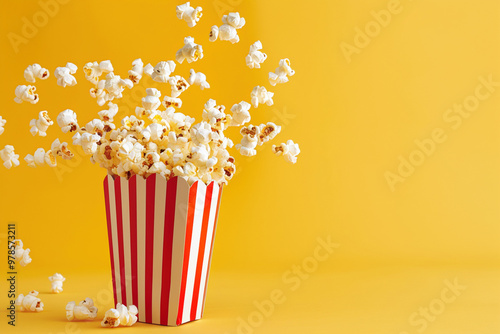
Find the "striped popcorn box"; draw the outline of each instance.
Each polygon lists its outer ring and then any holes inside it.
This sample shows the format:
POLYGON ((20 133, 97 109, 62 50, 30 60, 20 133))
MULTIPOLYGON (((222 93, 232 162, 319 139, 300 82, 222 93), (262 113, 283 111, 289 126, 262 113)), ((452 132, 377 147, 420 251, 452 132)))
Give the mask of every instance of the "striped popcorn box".
POLYGON ((167 181, 163 176, 154 174, 145 179, 134 175, 129 179, 108 175, 104 181, 108 234, 115 303, 138 306, 140 322, 173 326, 200 319, 203 313, 211 258, 222 188, 215 181, 207 185, 199 181, 190 186, 183 178, 175 177, 167 181))

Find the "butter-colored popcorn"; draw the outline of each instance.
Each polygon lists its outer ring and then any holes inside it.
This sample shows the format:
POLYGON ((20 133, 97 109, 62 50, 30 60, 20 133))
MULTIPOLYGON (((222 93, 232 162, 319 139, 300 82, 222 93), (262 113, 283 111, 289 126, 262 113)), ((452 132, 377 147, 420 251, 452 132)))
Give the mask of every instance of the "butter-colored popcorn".
POLYGON ((219 33, 219 29, 217 25, 213 25, 215 26, 212 26, 209 34, 209 41, 211 42, 215 42, 217 40, 219 33))
POLYGON ((15 258, 19 263, 23 267, 29 264, 32 260, 29 254, 30 253, 30 249, 29 248, 25 249, 23 247, 23 243, 21 239, 15 239, 13 242, 15 246, 15 258))
POLYGON ((168 130, 168 128, 160 124, 156 123, 151 123, 153 124, 148 125, 141 133, 144 139, 144 140, 149 141, 151 140, 156 141, 161 140, 163 136, 168 130))
POLYGON ((129 327, 133 325, 137 322, 137 318, 138 310, 136 306, 132 305, 127 308, 124 304, 119 303, 116 305, 116 309, 111 309, 105 312, 105 316, 101 323, 101 327, 118 327, 119 325, 123 326, 127 326, 129 327))
POLYGON ((110 61, 106 60, 99 63, 95 61, 93 62, 88 62, 83 68, 84 73, 87 80, 94 84, 96 84, 99 82, 100 78, 103 74, 106 74, 114 71, 114 69, 110 61))
POLYGON ((23 294, 20 294, 16 300, 16 307, 17 305, 19 311, 41 312, 43 309, 44 305, 40 298, 36 297, 38 296, 38 292, 34 290, 31 290, 28 295, 24 296, 23 294))
POLYGON ((98 112, 99 117, 105 122, 113 122, 114 120, 114 118, 118 112, 118 105, 111 102, 108 103, 108 108, 107 110, 103 110, 98 112))
POLYGON ((260 68, 260 64, 264 62, 267 58, 266 54, 260 51, 263 47, 262 48, 262 44, 260 41, 256 41, 255 43, 250 46, 249 54, 245 58, 247 66, 252 69, 255 68, 260 68))
POLYGON ((273 152, 278 156, 283 155, 284 159, 288 162, 294 165, 297 161, 297 156, 300 152, 300 149, 298 144, 293 142, 293 140, 289 140, 285 143, 283 143, 279 145, 273 145, 272 148, 273 152))
POLYGON ((27 81, 31 83, 35 83, 36 82, 36 78, 43 80, 47 79, 48 78, 50 74, 48 70, 35 63, 36 64, 30 65, 25 69, 24 73, 24 77, 27 81))
POLYGON ((104 318, 101 323, 102 328, 103 327, 108 327, 112 328, 117 327, 120 325, 120 313, 115 309, 113 308, 107 311, 106 312, 104 318))
POLYGON ((40 166, 44 166, 45 164, 45 151, 43 148, 39 148, 35 151, 34 155, 29 155, 31 154, 26 155, 24 159, 29 167, 36 168, 34 167, 40 166))
POLYGON ((152 88, 147 88, 146 91, 146 97, 142 98, 142 107, 147 110, 156 110, 161 106, 161 102, 160 97, 161 97, 161 93, 158 89, 152 88))
POLYGON ((62 274, 56 273, 52 276, 48 277, 48 278, 51 283, 51 290, 53 293, 57 293, 57 294, 63 291, 63 282, 64 282, 66 278, 61 275, 62 274))
POLYGON ((4 127, 7 122, 4 118, 3 119, 1 115, 0 118, 0 135, 2 135, 4 131, 4 127))
POLYGON ((132 69, 128 71, 129 76, 128 77, 134 84, 138 83, 142 77, 144 69, 144 65, 141 59, 139 58, 132 62, 132 69))
POLYGON ((155 81, 159 82, 166 83, 170 77, 171 73, 175 71, 176 65, 172 60, 168 60, 170 61, 161 61, 155 66, 151 75, 151 78, 155 81))
POLYGON ((249 125, 249 126, 241 128, 240 132, 243 136, 241 142, 234 147, 240 152, 241 155, 246 156, 253 156, 257 153, 255 149, 259 142, 259 138, 260 130, 258 126, 249 125))
POLYGON ((269 72, 269 80, 271 85, 274 86, 281 83, 285 83, 289 81, 289 76, 293 76, 296 72, 291 68, 289 59, 281 59, 279 63, 279 65, 276 69, 274 73, 273 72, 269 72))
POLYGON ((203 58, 203 51, 202 46, 195 43, 193 37, 184 37, 184 46, 176 52, 176 61, 182 64, 185 59, 189 63, 194 62, 198 60, 203 58))
POLYGON ((190 71, 190 76, 188 81, 190 85, 196 84, 196 85, 200 86, 201 90, 203 90, 206 88, 210 88, 210 86, 208 82, 206 80, 206 75, 201 72, 195 72, 192 68, 190 71))
POLYGON ((182 19, 186 21, 189 27, 193 27, 195 26, 202 16, 202 8, 198 6, 198 7, 194 8, 190 6, 190 2, 187 2, 187 3, 180 5, 176 7, 176 12, 177 18, 182 19))
POLYGON ((39 95, 35 93, 36 89, 36 87, 31 85, 18 85, 15 90, 15 94, 16 96, 14 99, 15 102, 20 104, 24 101, 29 103, 34 104, 38 103, 39 99, 39 95))
POLYGON ((31 127, 30 131, 33 136, 38 135, 43 137, 46 136, 46 132, 49 126, 53 125, 53 121, 50 118, 47 111, 40 111, 38 119, 33 119, 29 122, 31 127))
POLYGON ((68 149, 68 145, 66 142, 60 143, 60 139, 56 138, 51 145, 51 150, 50 150, 55 156, 59 156, 63 158, 65 160, 71 160, 74 156, 74 154, 68 149))
POLYGON ((75 64, 68 62, 65 67, 57 67, 54 73, 54 77, 55 76, 57 80, 57 84, 63 87, 69 86, 73 86, 77 84, 77 79, 72 75, 75 74, 78 68, 75 64))
POLYGON ((277 134, 281 132, 281 126, 276 125, 272 122, 268 122, 267 124, 263 124, 259 125, 259 132, 258 137, 259 141, 259 145, 261 145, 270 140, 274 139, 277 134))
POLYGON ((19 155, 14 153, 14 147, 11 145, 7 145, 1 150, 0 151, 0 157, 3 161, 3 165, 8 169, 19 166, 19 155))
POLYGON ((222 18, 223 25, 219 29, 219 40, 225 40, 229 41, 233 44, 239 42, 239 37, 236 30, 242 28, 245 24, 245 19, 241 17, 239 13, 229 13, 228 15, 224 15, 222 18))
POLYGON ((58 115, 56 120, 63 133, 71 132, 76 131, 79 127, 77 120, 77 116, 75 112, 71 109, 67 109, 63 111, 58 115))
POLYGON ((232 117, 224 113, 225 108, 223 105, 219 106, 216 105, 216 101, 210 98, 205 105, 204 110, 202 114, 202 119, 208 123, 213 128, 217 130, 221 130, 223 131, 227 128, 231 121, 232 117))
POLYGON ((101 106, 105 104, 106 102, 111 101, 116 98, 122 98, 122 93, 126 87, 127 88, 131 89, 134 84, 129 78, 123 79, 118 75, 116 75, 112 72, 107 74, 105 79, 99 81, 96 87, 90 89, 90 94, 92 97, 97 99, 97 103, 101 106))
POLYGON ((76 133, 73 137, 73 145, 80 145, 85 153, 91 155, 89 154, 93 154, 96 151, 98 147, 97 142, 102 138, 98 135, 85 132, 84 134, 76 133))
POLYGON ((273 98, 274 94, 273 92, 269 92, 264 86, 255 86, 251 93, 251 102, 254 107, 257 108, 259 104, 265 104, 269 106, 273 105, 274 102, 272 98, 273 98))
POLYGON ((182 104, 182 100, 179 98, 164 96, 163 102, 162 103, 165 108, 181 108, 182 104))
POLYGON ((86 300, 81 301, 78 305, 73 301, 69 302, 66 306, 66 316, 67 320, 71 321, 76 320, 93 320, 96 318, 98 310, 94 305, 93 299, 89 298, 84 299, 86 300))
POLYGON ((177 76, 170 77, 168 81, 171 87, 171 97, 176 98, 190 86, 190 85, 183 76, 175 75, 177 76))
POLYGON ((242 101, 241 102, 232 106, 231 111, 233 113, 231 121, 229 125, 230 126, 241 126, 245 124, 246 123, 250 122, 251 118, 251 116, 249 112, 251 106, 248 102, 242 101))

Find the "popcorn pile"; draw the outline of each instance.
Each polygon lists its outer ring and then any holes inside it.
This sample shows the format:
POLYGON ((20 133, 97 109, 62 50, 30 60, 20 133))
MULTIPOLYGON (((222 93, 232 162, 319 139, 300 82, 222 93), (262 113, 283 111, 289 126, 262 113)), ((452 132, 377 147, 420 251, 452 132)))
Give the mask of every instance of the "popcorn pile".
MULTIPOLYGON (((226 185, 236 172, 235 159, 229 151, 233 148, 244 156, 254 156, 257 152, 256 148, 275 138, 281 131, 281 126, 270 122, 258 125, 251 125, 251 108, 257 108, 261 105, 272 106, 274 94, 261 85, 256 86, 250 93, 250 102, 242 101, 233 105, 227 113, 225 107, 211 98, 205 103, 201 121, 196 123, 195 119, 179 111, 182 106, 181 95, 194 84, 202 90, 211 88, 204 73, 190 69, 188 79, 176 73, 176 64, 173 60, 161 61, 154 66, 146 64, 140 58, 134 60, 125 78, 115 73, 110 60, 88 62, 83 67, 84 76, 93 86, 89 92, 100 107, 107 104, 107 108, 98 112, 97 117, 85 124, 80 125, 75 112, 69 108, 58 114, 56 121, 63 133, 72 133, 72 144, 81 146, 84 152, 91 156, 90 161, 108 170, 110 174, 128 178, 136 174, 145 178, 153 174, 159 174, 168 179, 177 176, 185 179, 191 184, 199 180, 207 184, 213 181, 226 185), (166 84, 165 94, 155 88, 147 88, 140 106, 136 107, 135 114, 122 117, 120 124, 115 124, 114 118, 120 109, 113 101, 122 98, 125 89, 131 89, 147 74, 153 81, 166 84), (236 145, 223 133, 230 127, 240 127, 241 140, 236 145)), ((24 159, 30 167, 57 166, 57 158, 70 159, 74 156, 67 144, 56 139, 48 150, 39 147, 33 155, 27 154, 24 159)), ((236 43, 240 41, 238 32, 247 22, 238 12, 222 16, 222 26, 213 25, 210 31, 209 41, 221 40, 236 43)), ((184 37, 183 46, 175 53, 175 61, 179 64, 196 62, 204 58, 203 47, 195 42, 194 37, 184 37)), ((188 2, 176 7, 176 16, 190 27, 196 26, 202 16, 202 8, 193 6, 188 2)), ((56 68, 54 75, 58 85, 65 87, 77 85, 75 75, 79 67, 69 61, 65 66, 56 68)), ((272 86, 288 82, 290 77, 295 75, 288 58, 280 60, 279 65, 274 72, 269 72, 269 81, 272 86)), ((251 45, 245 60, 247 67, 258 70, 267 58, 260 40, 251 45)), ((46 110, 39 112, 38 117, 30 121, 30 131, 33 136, 46 136, 53 122, 46 110)), ((296 163, 300 148, 291 139, 285 143, 271 148, 276 155, 282 155, 287 162, 296 163)), ((19 85, 15 92, 15 102, 37 103, 39 99, 35 86, 19 85)), ((50 76, 49 71, 38 64, 32 64, 24 71, 26 82, 34 83, 36 79, 46 79, 50 76)), ((10 144, 0 151, 0 157, 7 168, 19 165, 18 156, 10 144)), ((0 135, 6 122, 0 116, 0 135)))

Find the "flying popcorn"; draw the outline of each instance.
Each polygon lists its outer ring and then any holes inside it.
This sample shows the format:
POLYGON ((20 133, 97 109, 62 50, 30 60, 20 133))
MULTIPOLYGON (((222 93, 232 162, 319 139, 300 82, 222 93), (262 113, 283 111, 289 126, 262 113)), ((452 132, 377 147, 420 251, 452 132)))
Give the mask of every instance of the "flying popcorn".
POLYGON ((95 61, 93 62, 89 62, 83 66, 83 71, 87 80, 94 84, 96 84, 99 82, 100 78, 103 74, 106 74, 114 71, 114 69, 110 61, 106 60, 99 63, 95 61))
POLYGON ((235 103, 231 109, 232 114, 233 113, 231 121, 229 125, 230 126, 241 126, 245 124, 246 123, 250 122, 251 118, 249 111, 251 106, 248 102, 242 101, 240 103, 236 104, 235 103))
POLYGON ((163 83, 166 83, 170 77, 170 75, 175 69, 176 65, 173 61, 169 60, 170 61, 161 61, 155 66, 151 75, 151 78, 155 81, 163 83))
POLYGON ((64 282, 66 278, 64 278, 61 274, 57 273, 56 273, 52 276, 47 278, 50 280, 51 284, 51 290, 52 292, 57 294, 63 291, 63 282, 64 282))
POLYGON ((184 40, 184 46, 176 52, 176 61, 182 64, 185 59, 189 63, 194 62, 198 60, 203 58, 203 51, 202 46, 195 43, 193 37, 185 37, 184 40))
MULTIPOLYGON (((54 150, 50 150, 46 152, 43 148, 39 148, 35 151, 34 155, 29 155, 31 154, 26 155, 24 159, 29 167, 35 168, 39 166, 43 166, 47 165, 51 167, 56 167, 57 165, 56 157, 57 155, 54 150)), ((68 151, 72 156, 74 155, 68 151)))
POLYGON ((289 59, 281 59, 279 63, 279 65, 276 69, 274 73, 273 72, 269 72, 269 80, 271 85, 274 86, 281 83, 285 83, 289 81, 289 76, 293 76, 296 72, 291 68, 289 59))
POLYGON ((24 101, 29 103, 34 104, 38 103, 39 99, 39 95, 35 93, 36 89, 36 87, 35 86, 27 85, 20 85, 16 87, 15 92, 16 97, 14 99, 15 102, 20 104, 24 101))
POLYGON ((190 2, 187 2, 187 3, 180 5, 176 7, 176 12, 177 18, 182 19, 186 21, 189 27, 193 27, 195 26, 202 16, 202 8, 198 6, 198 7, 194 8, 190 6, 190 2))
MULTIPOLYGON (((245 24, 245 19, 241 17, 239 13, 230 13, 222 17, 223 24, 218 29, 218 33, 216 33, 220 40, 225 40, 229 41, 233 44, 239 42, 239 37, 237 33, 237 30, 242 28, 245 24)), ((213 26, 210 35, 214 42, 217 38, 212 37, 212 33, 214 30, 213 26)))
POLYGON ((51 153, 55 156, 59 156, 63 158, 65 160, 71 160, 74 156, 74 155, 68 148, 68 144, 65 142, 61 143, 59 139, 57 138, 56 138, 51 145, 51 153))
POLYGON ((142 77, 144 69, 144 65, 141 59, 139 58, 132 62, 132 69, 128 71, 129 76, 128 77, 134 84, 138 83, 142 77))
POLYGON ((43 80, 47 79, 50 75, 48 70, 35 63, 36 64, 30 65, 26 68, 24 72, 24 76, 27 82, 34 83, 36 82, 36 78, 43 80))
POLYGON ((1 115, 0 118, 0 135, 3 134, 4 130, 4 127, 7 122, 4 118, 3 119, 1 115))
POLYGON ((43 311, 44 304, 43 303, 40 298, 36 297, 38 296, 38 292, 34 290, 32 290, 29 294, 25 296, 21 293, 16 300, 16 305, 20 311, 40 312, 43 311))
POLYGON ((106 122, 113 122, 114 118, 118 112, 118 105, 111 102, 108 103, 108 108, 109 109, 98 112, 98 114, 101 119, 102 120, 106 122))
POLYGON ((73 137, 73 145, 78 145, 82 147, 83 151, 87 154, 92 154, 96 151, 98 146, 97 143, 101 138, 100 136, 96 134, 86 133, 81 134, 77 132, 73 137))
POLYGON ((279 145, 273 145, 272 148, 273 152, 277 155, 280 156, 282 155, 286 161, 294 165, 297 161, 297 156, 300 152, 299 146, 298 144, 293 142, 293 140, 289 140, 285 143, 283 143, 279 145))
POLYGON ((136 306, 132 305, 128 307, 120 303, 116 304, 116 309, 111 309, 105 312, 105 316, 101 323, 101 327, 117 327, 120 325, 129 327, 133 325, 137 322, 137 317, 138 311, 136 306))
POLYGON ((206 75, 200 72, 195 72, 192 68, 190 71, 190 76, 188 81, 190 85, 196 84, 196 85, 200 86, 201 90, 203 90, 206 88, 210 88, 210 86, 208 82, 206 80, 206 75))
POLYGON ((219 106, 216 105, 216 101, 210 98, 205 105, 204 110, 202 114, 202 119, 209 124, 212 128, 223 131, 227 129, 228 125, 231 121, 231 116, 224 113, 225 108, 223 105, 219 106))
POLYGON ((15 255, 14 255, 16 260, 20 265, 24 267, 29 264, 32 260, 29 254, 30 253, 30 249, 29 248, 25 249, 23 248, 23 244, 22 240, 18 239, 13 240, 15 247, 15 255))
POLYGON ((66 306, 66 316, 67 320, 71 321, 76 320, 93 320, 96 318, 98 310, 94 305, 93 299, 89 298, 84 299, 86 300, 81 301, 78 305, 73 301, 69 302, 66 306))
POLYGON ((209 35, 209 41, 211 42, 215 42, 217 39, 219 34, 219 30, 218 26, 214 25, 213 27, 212 25, 209 35))
POLYGON ((258 140, 259 128, 252 125, 246 126, 248 127, 244 127, 239 131, 243 136, 241 142, 234 147, 240 152, 241 155, 246 156, 253 156, 257 153, 255 149, 258 144, 258 140))
POLYGON ((177 108, 181 108, 182 104, 182 100, 179 98, 177 98, 166 96, 165 95, 162 103, 165 108, 171 108, 169 107, 177 108))
POLYGON ((245 58, 247 66, 252 69, 255 68, 260 68, 260 64, 264 62, 267 58, 266 54, 260 51, 262 48, 262 44, 260 41, 256 41, 255 43, 250 46, 250 50, 248 55, 245 58))
POLYGON ((143 73, 147 74, 147 75, 151 76, 154 69, 154 67, 150 64, 148 63, 143 69, 143 73))
POLYGON ((54 73, 55 78, 56 77, 58 85, 64 87, 69 86, 73 86, 77 84, 76 78, 72 75, 76 73, 76 72, 78 68, 75 64, 68 62, 65 67, 57 67, 54 73))
POLYGON ((19 166, 19 155, 14 153, 14 147, 11 145, 7 145, 1 150, 0 151, 0 158, 4 161, 3 165, 8 169, 19 166))
POLYGON ((33 119, 29 122, 31 127, 30 131, 33 136, 38 135, 43 137, 46 136, 46 132, 49 126, 53 125, 53 121, 50 118, 47 112, 48 111, 40 111, 38 119, 33 119))
POLYGON ((75 112, 70 109, 67 109, 63 111, 57 116, 57 124, 60 126, 63 133, 71 132, 76 131, 79 127, 77 120, 77 116, 75 112))
POLYGON ((97 100, 98 105, 101 106, 105 104, 106 102, 111 101, 116 98, 122 98, 122 92, 127 88, 131 89, 134 84, 129 78, 123 79, 118 75, 116 75, 112 72, 107 74, 105 79, 99 81, 96 87, 90 89, 90 95, 97 100))
POLYGON ((190 86, 186 79, 180 76, 176 75, 177 76, 170 77, 168 81, 168 82, 171 86, 171 97, 176 98, 190 86))
POLYGON ((265 104, 269 106, 273 105, 273 101, 272 97, 274 96, 274 93, 270 92, 268 92, 264 86, 256 86, 251 93, 251 102, 254 107, 257 108, 259 104, 265 104))

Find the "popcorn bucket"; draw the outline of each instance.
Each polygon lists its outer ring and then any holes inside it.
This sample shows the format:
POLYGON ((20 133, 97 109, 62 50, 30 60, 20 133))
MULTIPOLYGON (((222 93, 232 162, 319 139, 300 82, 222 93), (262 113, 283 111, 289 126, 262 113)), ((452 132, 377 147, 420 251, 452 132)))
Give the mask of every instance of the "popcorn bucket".
POLYGON ((199 181, 190 186, 183 178, 175 177, 167 181, 162 175, 154 174, 145 179, 134 175, 129 179, 109 175, 105 177, 104 182, 108 235, 115 304, 136 305, 139 311, 139 322, 173 326, 200 319, 203 313, 211 258, 222 188, 215 181, 207 185, 199 181))

